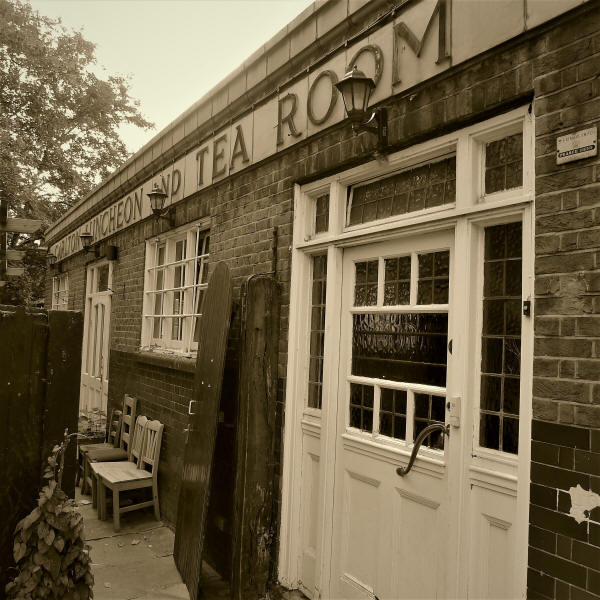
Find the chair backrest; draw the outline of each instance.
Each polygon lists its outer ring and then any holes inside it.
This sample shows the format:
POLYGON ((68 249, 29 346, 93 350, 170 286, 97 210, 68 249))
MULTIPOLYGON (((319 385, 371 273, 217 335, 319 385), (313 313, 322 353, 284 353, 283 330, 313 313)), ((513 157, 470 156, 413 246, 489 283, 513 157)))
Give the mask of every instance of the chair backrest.
POLYGON ((126 451, 130 456, 131 452, 131 446, 133 435, 134 426, 136 421, 136 415, 137 399, 127 394, 125 394, 123 399, 122 420, 120 442, 120 448, 126 451))
POLYGON ((106 442, 112 443, 114 447, 119 447, 121 433, 122 419, 122 411, 118 409, 112 409, 110 419, 108 425, 106 442))
POLYGON ((155 479, 157 477, 160 452, 162 437, 164 426, 160 421, 156 420, 146 422, 145 435, 142 447, 141 457, 138 463, 138 468, 143 469, 150 466, 150 471, 155 479))
POLYGON ((141 415, 137 417, 134 430, 132 434, 132 440, 130 447, 129 461, 135 462, 139 467, 142 448, 144 442, 145 430, 149 421, 146 416, 141 415))

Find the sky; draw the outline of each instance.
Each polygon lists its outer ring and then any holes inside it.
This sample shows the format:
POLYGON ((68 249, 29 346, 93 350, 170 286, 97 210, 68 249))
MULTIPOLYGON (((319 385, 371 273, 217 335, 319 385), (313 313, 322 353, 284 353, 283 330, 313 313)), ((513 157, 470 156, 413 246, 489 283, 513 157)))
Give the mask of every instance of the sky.
POLYGON ((85 39, 95 43, 98 63, 104 67, 106 75, 115 74, 130 75, 130 95, 139 100, 142 114, 156 125, 153 130, 145 131, 132 126, 121 126, 120 133, 130 152, 135 152, 172 121, 240 65, 255 51, 311 4, 313 0, 28 0, 34 9, 49 17, 60 17, 65 27, 81 31, 85 39))

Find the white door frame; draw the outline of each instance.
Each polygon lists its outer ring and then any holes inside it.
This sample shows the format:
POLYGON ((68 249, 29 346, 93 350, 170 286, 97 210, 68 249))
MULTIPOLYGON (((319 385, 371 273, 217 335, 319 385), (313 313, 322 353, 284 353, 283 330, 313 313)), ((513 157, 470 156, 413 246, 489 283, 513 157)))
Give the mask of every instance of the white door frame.
MULTIPOLYGON (((339 310, 341 298, 341 266, 344 247, 383 240, 390 234, 428 232, 453 225, 456 229, 456 264, 465 266, 456 270, 455 285, 466 291, 469 280, 472 233, 480 219, 493 218, 507 219, 520 214, 523 219, 523 239, 533 240, 534 160, 533 120, 529 107, 525 106, 476 125, 409 148, 388 157, 386 161, 373 161, 332 177, 295 189, 288 362, 283 450, 282 503, 279 565, 279 580, 289 588, 299 588, 300 516, 300 493, 302 478, 302 423, 307 422, 320 431, 322 512, 318 517, 320 566, 315 592, 327 598, 331 577, 331 543, 336 440, 326 432, 335 430, 337 403, 324 401, 321 412, 305 408, 307 372, 307 309, 310 305, 308 285, 312 252, 326 252, 328 257, 328 282, 323 396, 336 397, 339 362, 339 310), (457 161, 456 203, 353 227, 344 227, 344 210, 347 186, 430 160, 451 153, 455 154, 457 161), (507 135, 523 130, 523 187, 484 197, 482 167, 486 141, 501 133, 507 135), (324 192, 330 193, 329 231, 324 234, 314 235, 314 199, 324 192)), ((522 354, 524 367, 521 386, 528 394, 521 409, 520 454, 518 480, 520 502, 518 527, 520 532, 519 552, 523 558, 519 585, 524 589, 526 575, 527 525, 531 408, 532 318, 524 322, 522 354)), ((523 256, 523 297, 533 296, 533 249, 523 256)), ((455 372, 462 377, 463 395, 469 393, 473 375, 465 348, 462 349, 462 364, 455 372)), ((476 335, 473 323, 462 322, 466 338, 472 341, 476 335)), ((455 573, 458 589, 466 585, 459 573, 455 573)), ((471 435, 463 425, 460 436, 471 435)), ((461 485, 466 483, 467 474, 463 471, 461 485)))

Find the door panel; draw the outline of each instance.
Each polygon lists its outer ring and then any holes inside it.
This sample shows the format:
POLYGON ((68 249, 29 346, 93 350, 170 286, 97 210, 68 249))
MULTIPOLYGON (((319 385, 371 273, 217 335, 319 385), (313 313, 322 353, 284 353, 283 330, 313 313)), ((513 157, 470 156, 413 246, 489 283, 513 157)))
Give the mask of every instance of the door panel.
POLYGON ((452 326, 451 300, 448 290, 452 274, 453 232, 443 232, 426 236, 385 242, 348 250, 344 253, 342 296, 336 466, 331 598, 427 598, 444 597, 456 565, 456 535, 449 535, 458 518, 459 435, 431 436, 422 448, 412 471, 402 478, 396 472, 397 467, 406 466, 417 434, 428 424, 446 421, 445 397, 452 388, 451 356, 446 349, 452 326))

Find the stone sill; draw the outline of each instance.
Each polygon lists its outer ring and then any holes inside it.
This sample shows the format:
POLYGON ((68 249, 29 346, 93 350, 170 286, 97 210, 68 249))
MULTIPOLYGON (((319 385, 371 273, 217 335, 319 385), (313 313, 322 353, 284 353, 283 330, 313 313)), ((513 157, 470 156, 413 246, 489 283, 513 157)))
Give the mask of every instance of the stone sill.
POLYGON ((144 350, 137 350, 132 352, 137 362, 151 365, 163 368, 191 373, 195 372, 196 359, 194 358, 144 350))

